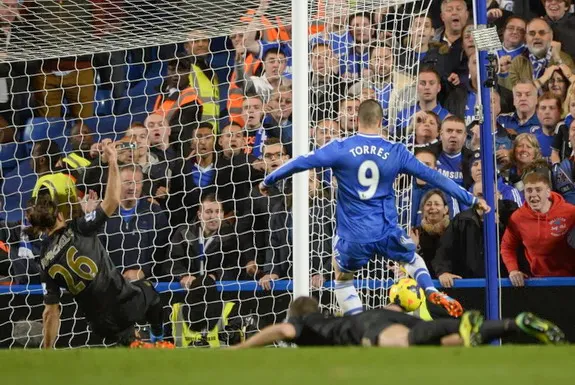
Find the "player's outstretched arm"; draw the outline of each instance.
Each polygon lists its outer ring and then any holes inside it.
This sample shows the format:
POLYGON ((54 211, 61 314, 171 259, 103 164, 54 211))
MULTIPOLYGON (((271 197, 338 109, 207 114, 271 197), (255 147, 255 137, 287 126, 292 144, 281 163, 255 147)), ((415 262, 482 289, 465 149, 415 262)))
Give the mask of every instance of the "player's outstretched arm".
POLYGON ((273 185, 278 181, 286 178, 296 173, 315 168, 329 168, 334 165, 338 158, 337 150, 338 148, 338 141, 333 141, 323 147, 307 154, 299 156, 289 161, 268 175, 262 183, 262 187, 265 188, 273 185))
POLYGON ((402 172, 406 172, 419 178, 442 190, 467 206, 477 206, 477 208, 484 212, 489 212, 490 208, 484 200, 477 198, 451 180, 440 173, 426 166, 418 160, 404 148, 403 153, 402 172))
POLYGON ((53 348, 57 338, 60 322, 60 308, 59 304, 46 304, 43 313, 43 349, 51 349, 53 348))
POLYGON ((121 185, 119 169, 117 158, 117 151, 114 143, 108 143, 104 145, 104 152, 108 161, 108 177, 105 197, 101 204, 102 209, 108 217, 112 216, 118 207, 120 203, 121 189, 121 185))
POLYGON ((276 325, 268 326, 258 333, 244 342, 234 346, 233 349, 240 349, 257 347, 266 346, 278 341, 294 339, 296 335, 296 329, 291 323, 283 323, 276 325))

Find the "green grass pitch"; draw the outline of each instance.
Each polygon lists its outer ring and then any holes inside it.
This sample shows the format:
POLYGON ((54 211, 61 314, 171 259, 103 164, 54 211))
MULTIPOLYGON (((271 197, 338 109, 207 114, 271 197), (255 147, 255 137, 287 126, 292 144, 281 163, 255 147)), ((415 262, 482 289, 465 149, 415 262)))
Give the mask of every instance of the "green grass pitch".
POLYGON ((364 349, 359 348, 263 349, 236 351, 199 349, 165 350, 86 349, 55 351, 24 350, 0 351, 0 376, 3 384, 68 385, 100 385, 129 384, 178 385, 191 384, 206 385, 267 384, 271 385, 338 384, 354 385, 383 384, 459 385, 532 384, 575 384, 575 347, 506 346, 468 349, 458 348, 364 349))

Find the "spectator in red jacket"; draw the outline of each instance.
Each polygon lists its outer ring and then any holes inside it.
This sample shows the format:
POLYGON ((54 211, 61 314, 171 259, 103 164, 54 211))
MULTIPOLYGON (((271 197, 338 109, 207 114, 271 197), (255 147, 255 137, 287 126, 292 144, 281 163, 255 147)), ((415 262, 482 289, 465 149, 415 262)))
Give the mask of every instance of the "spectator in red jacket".
POLYGON ((567 235, 575 225, 575 206, 568 203, 558 194, 551 191, 548 169, 536 169, 526 174, 523 179, 525 187, 525 204, 511 216, 510 221, 502 240, 501 249, 502 258, 508 271, 513 286, 523 286, 527 274, 519 270, 517 251, 518 247, 523 246, 526 258, 530 266, 531 274, 535 277, 560 276, 575 276, 575 249, 570 247, 567 240, 567 235))

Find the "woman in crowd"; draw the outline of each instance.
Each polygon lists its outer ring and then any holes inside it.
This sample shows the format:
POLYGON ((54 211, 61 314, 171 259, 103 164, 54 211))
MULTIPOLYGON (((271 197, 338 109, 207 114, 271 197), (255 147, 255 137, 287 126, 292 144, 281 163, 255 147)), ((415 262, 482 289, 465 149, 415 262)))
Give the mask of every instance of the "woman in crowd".
POLYGON ((421 204, 421 208, 422 216, 421 225, 413 229, 410 234, 412 239, 417 246, 418 254, 424 259, 432 277, 436 276, 431 266, 431 262, 434 258, 439 245, 439 241, 449 224, 449 210, 447 200, 442 192, 436 188, 426 193, 423 198, 421 204))
POLYGON ((407 140, 407 146, 423 147, 436 142, 439 136, 440 119, 437 114, 431 111, 419 111, 413 116, 412 121, 413 123, 409 125, 410 128, 415 126, 415 133, 413 136, 409 136, 407 140))
POLYGON ((562 71, 556 70, 552 75, 546 85, 547 90, 561 98, 561 102, 565 102, 566 94, 567 96, 567 91, 570 85, 568 78, 564 75, 562 71))
POLYGON ((524 133, 517 136, 514 142, 507 161, 505 168, 506 179, 508 184, 516 188, 520 194, 523 201, 524 197, 524 187, 522 181, 523 172, 530 164, 537 160, 542 159, 541 151, 539 143, 537 139, 533 134, 528 133, 524 133))

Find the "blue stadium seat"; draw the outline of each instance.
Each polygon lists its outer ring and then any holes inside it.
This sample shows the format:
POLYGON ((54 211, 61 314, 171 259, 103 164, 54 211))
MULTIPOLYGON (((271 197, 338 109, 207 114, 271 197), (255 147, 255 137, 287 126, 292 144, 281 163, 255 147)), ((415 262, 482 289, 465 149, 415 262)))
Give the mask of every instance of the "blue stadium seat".
POLYGON ((145 65, 142 63, 131 63, 127 65, 127 78, 129 82, 139 81, 143 79, 144 77, 145 65))
MULTIPOLYGON (((87 126, 91 128, 92 132, 100 135, 100 137, 112 137, 118 135, 122 135, 129 127, 134 122, 143 122, 147 116, 147 111, 133 114, 127 114, 115 116, 97 117, 88 118, 84 121, 87 126)), ((96 139, 100 141, 100 138, 96 139)))
POLYGON ((62 118, 31 118, 25 128, 22 140, 26 143, 27 154, 29 154, 32 148, 32 141, 38 141, 46 139, 50 139, 54 141, 59 145, 60 149, 64 149, 67 144, 67 138, 72 122, 63 120, 62 118))
POLYGON ((13 169, 17 165, 17 161, 20 157, 21 147, 22 147, 19 143, 15 142, 13 143, 0 144, 0 163, 2 170, 2 175, 4 175, 13 169))
POLYGON ((130 88, 128 91, 127 96, 118 101, 119 105, 117 110, 120 114, 127 113, 136 114, 147 111, 152 111, 158 90, 161 84, 161 78, 157 73, 154 75, 150 74, 150 77, 135 83, 131 84, 130 88))
POLYGON ((112 91, 98 87, 95 94, 95 112, 96 116, 107 116, 112 115, 113 108, 114 104, 114 100, 112 98, 112 91))
POLYGON ((37 176, 33 172, 30 158, 17 162, 16 167, 11 171, 4 175, 4 182, 1 188, 1 192, 4 199, 4 204, 2 212, 0 212, 0 217, 9 221, 17 221, 22 220, 23 210, 31 196, 32 190, 37 180, 37 176))

